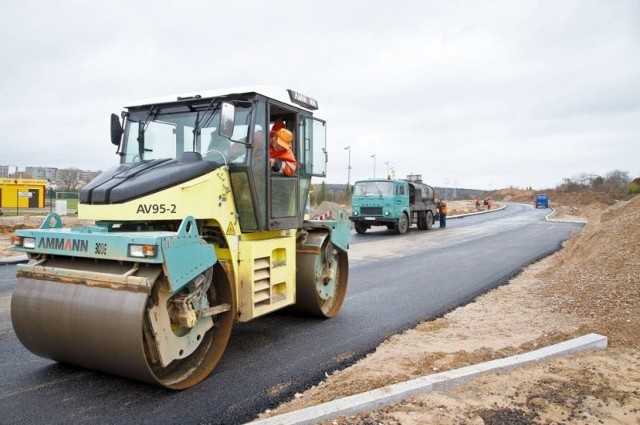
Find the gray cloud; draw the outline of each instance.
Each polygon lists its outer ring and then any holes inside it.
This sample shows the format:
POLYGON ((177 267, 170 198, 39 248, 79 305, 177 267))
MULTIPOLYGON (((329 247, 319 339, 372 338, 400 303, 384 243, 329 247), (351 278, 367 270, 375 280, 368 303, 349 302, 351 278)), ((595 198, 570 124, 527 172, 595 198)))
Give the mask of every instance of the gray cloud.
POLYGON ((11 1, 0 5, 0 36, 4 42, 0 57, 0 122, 6 147, 0 164, 70 166, 103 170, 118 161, 108 140, 108 115, 135 99, 216 88, 260 84, 278 85, 298 90, 319 99, 321 116, 329 121, 329 182, 347 182, 347 152, 342 148, 351 145, 351 180, 372 177, 375 157, 376 174, 381 177, 389 164, 399 176, 419 172, 428 182, 478 188, 513 186, 546 188, 582 172, 601 174, 618 168, 640 176, 640 81, 640 6, 637 2, 551 1, 446 2, 424 1, 376 2, 244 1, 236 4, 190 0, 182 2, 146 1, 139 2, 11 1))

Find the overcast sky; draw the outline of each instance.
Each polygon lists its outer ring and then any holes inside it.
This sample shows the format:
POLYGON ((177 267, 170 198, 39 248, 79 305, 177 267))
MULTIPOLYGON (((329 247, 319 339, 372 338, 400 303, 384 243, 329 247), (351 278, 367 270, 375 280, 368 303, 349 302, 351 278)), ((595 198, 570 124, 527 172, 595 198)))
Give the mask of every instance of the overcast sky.
POLYGON ((294 89, 319 100, 319 116, 327 120, 329 158, 327 183, 346 183, 349 151, 343 148, 351 145, 351 180, 384 176, 389 166, 401 178, 410 173, 421 174, 428 184, 483 189, 510 187, 550 188, 580 173, 603 174, 618 169, 640 177, 640 1, 623 1, 317 1, 48 1, 3 0, 0 4, 0 127, 2 131, 0 165, 72 167, 95 170, 108 168, 119 160, 109 140, 109 115, 133 100, 210 89, 265 84, 294 89))

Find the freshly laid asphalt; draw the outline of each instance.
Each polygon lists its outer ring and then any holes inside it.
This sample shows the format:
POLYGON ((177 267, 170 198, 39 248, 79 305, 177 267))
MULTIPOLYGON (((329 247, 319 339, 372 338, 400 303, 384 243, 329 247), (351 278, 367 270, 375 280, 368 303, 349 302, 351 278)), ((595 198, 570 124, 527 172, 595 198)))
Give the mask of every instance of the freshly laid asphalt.
MULTIPOLYGON (((428 382, 431 382, 432 389, 442 389, 444 385, 455 385, 463 379, 472 379, 476 372, 460 370, 457 375, 442 376, 442 374, 421 378, 401 384, 395 384, 401 387, 393 386, 354 396, 338 401, 333 405, 327 405, 316 406, 315 410, 307 411, 307 409, 296 412, 289 419, 280 417, 279 421, 265 423, 310 423, 327 418, 352 414, 369 410, 375 410, 386 404, 394 403, 415 393, 430 391, 428 382), (381 392, 387 394, 388 398, 376 393, 381 392)), ((26 255, 10 258, 0 259, 0 265, 7 264, 14 264, 27 261, 26 255)), ((557 355, 581 348, 574 348, 585 345, 584 340, 574 346, 562 348, 557 355)), ((483 211, 462 216, 451 216, 450 219, 461 218, 465 216, 483 214, 501 210, 497 209, 489 211, 483 211)), ((606 337, 603 347, 600 339, 587 344, 596 344, 596 348, 606 348, 606 337)), ((546 355, 540 355, 539 359, 530 361, 538 361, 544 359, 546 355)), ((268 420, 275 420, 274 417, 268 420)), ((454 373, 450 370, 449 374, 454 373)))

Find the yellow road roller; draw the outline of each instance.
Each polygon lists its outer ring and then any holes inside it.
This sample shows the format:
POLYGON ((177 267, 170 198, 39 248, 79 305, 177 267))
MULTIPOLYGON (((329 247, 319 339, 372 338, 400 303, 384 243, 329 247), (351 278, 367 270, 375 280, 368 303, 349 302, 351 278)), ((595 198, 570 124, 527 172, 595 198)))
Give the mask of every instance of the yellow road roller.
POLYGON ((17 266, 17 283, 11 300, 11 317, 17 337, 27 349, 40 356, 177 390, 188 388, 202 381, 212 372, 224 352, 234 322, 246 322, 286 307, 326 319, 338 314, 347 291, 350 222, 341 214, 331 220, 305 220, 305 209, 312 176, 326 176, 326 122, 314 116, 318 108, 317 100, 296 91, 264 86, 186 94, 131 103, 120 115, 111 115, 111 142, 116 145, 119 164, 105 171, 79 191, 78 217, 96 222, 90 226, 65 228, 59 215, 50 213, 38 229, 16 231, 12 249, 28 254, 29 262, 17 266), (288 146, 296 160, 287 171, 273 157, 272 138, 283 129, 288 130, 288 146))

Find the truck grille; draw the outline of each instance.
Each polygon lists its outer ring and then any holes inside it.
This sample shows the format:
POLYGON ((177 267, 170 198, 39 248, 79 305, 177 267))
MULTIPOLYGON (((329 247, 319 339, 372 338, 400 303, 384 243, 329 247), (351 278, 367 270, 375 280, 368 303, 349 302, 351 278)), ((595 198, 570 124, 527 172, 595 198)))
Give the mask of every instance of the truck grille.
POLYGON ((361 207, 361 215, 366 216, 381 216, 382 214, 382 208, 380 207, 361 207))

